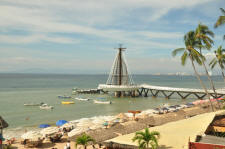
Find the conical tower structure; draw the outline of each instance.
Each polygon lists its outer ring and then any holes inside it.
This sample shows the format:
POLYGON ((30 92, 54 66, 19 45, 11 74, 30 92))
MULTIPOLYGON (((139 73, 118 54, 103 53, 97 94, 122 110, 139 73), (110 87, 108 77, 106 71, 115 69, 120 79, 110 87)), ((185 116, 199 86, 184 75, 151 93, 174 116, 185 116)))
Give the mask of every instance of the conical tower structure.
POLYGON ((129 73, 125 58, 124 57, 122 54, 122 52, 127 48, 122 48, 122 45, 120 45, 119 49, 118 47, 118 52, 115 58, 112 66, 111 71, 109 75, 108 79, 106 83, 108 85, 133 85, 134 83, 134 82, 131 75, 129 75, 129 73))
POLYGON ((118 52, 115 58, 106 84, 99 84, 98 89, 100 89, 105 92, 114 92, 116 96, 125 96, 127 95, 132 96, 136 96, 135 93, 139 88, 139 86, 134 84, 134 82, 131 75, 129 73, 126 61, 122 53, 127 48, 123 48, 121 44, 118 49, 118 52))

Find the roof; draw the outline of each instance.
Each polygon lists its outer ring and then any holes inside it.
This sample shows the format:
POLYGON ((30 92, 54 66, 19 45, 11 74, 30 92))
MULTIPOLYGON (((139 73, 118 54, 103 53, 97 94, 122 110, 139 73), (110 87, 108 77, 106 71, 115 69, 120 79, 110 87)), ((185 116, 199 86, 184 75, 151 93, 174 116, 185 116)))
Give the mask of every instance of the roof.
POLYGON ((8 123, 0 116, 0 129, 7 128, 8 127, 8 123))
POLYGON ((201 140, 198 142, 202 143, 213 144, 221 145, 225 145, 225 138, 221 137, 214 136, 208 135, 204 136, 203 136, 201 140))
MULTIPOLYGON (((202 114, 196 116, 181 120, 173 122, 168 123, 163 125, 152 127, 149 128, 150 131, 156 131, 160 132, 161 138, 159 139, 159 143, 160 147, 164 146, 166 149, 166 147, 171 148, 176 148, 178 149, 183 148, 187 148, 188 146, 188 141, 190 136, 190 141, 194 141, 196 137, 197 134, 202 133, 203 133, 208 126, 211 122, 215 115, 222 111, 217 111, 219 112, 214 112, 202 114)), ((132 134, 122 135, 124 136, 119 136, 110 140, 105 141, 107 142, 111 142, 110 141, 121 144, 136 145, 137 145, 137 142, 132 142, 132 138, 134 137, 135 133, 130 133, 132 134)))

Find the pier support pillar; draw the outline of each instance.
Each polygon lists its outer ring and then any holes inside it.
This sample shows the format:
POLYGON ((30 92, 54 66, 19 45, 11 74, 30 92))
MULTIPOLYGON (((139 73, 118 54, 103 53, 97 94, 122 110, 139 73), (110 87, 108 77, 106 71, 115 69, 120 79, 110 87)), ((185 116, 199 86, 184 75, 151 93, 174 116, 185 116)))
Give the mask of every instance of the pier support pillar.
POLYGON ((144 91, 144 97, 148 97, 148 91, 150 90, 147 89, 145 90, 144 91))
POLYGON ((121 97, 121 92, 120 91, 116 91, 115 93, 115 97, 121 97))

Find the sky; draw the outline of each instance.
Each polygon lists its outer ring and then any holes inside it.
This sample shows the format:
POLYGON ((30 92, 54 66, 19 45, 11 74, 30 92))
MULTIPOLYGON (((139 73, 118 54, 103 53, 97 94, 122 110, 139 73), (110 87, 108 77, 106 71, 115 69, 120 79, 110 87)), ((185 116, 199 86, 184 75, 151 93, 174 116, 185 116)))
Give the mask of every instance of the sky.
MULTIPOLYGON (((47 0, 0 0, 0 73, 54 73, 77 74, 105 74, 109 73, 115 56, 118 53, 116 49, 120 43, 127 48, 123 53, 126 58, 130 72, 134 74, 174 73, 179 72, 194 73, 189 62, 186 66, 181 66, 180 57, 172 57, 171 52, 177 48, 184 47, 183 38, 184 34, 191 30, 195 29, 199 23, 207 25, 215 34, 214 41, 214 45, 211 51, 205 51, 204 54, 211 60, 214 56, 213 51, 220 45, 225 46, 222 36, 225 34, 225 25, 215 29, 213 27, 218 17, 222 14, 219 8, 225 6, 225 0, 157 0, 47 0)), ((221 73, 218 67, 214 69, 213 74, 221 73)), ((204 71, 199 67, 199 72, 204 71)))

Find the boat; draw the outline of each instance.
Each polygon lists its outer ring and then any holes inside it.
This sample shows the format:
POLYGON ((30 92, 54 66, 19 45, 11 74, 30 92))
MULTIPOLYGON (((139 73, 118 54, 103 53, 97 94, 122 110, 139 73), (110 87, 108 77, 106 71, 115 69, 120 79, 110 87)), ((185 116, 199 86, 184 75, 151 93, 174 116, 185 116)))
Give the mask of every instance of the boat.
POLYGON ((87 98, 81 98, 77 97, 74 99, 82 101, 89 101, 89 99, 87 98))
POLYGON ((69 96, 63 95, 65 96, 59 95, 58 98, 71 98, 73 97, 69 96))
POLYGON ((61 104, 74 104, 76 102, 72 101, 62 101, 61 104))
POLYGON ((44 104, 43 102, 39 103, 38 104, 36 103, 25 103, 24 106, 40 106, 44 104))
POLYGON ((50 106, 46 104, 42 104, 40 107, 40 109, 53 109, 53 106, 50 106))
POLYGON ((99 104, 111 104, 113 102, 109 101, 104 101, 94 100, 94 103, 99 104))

